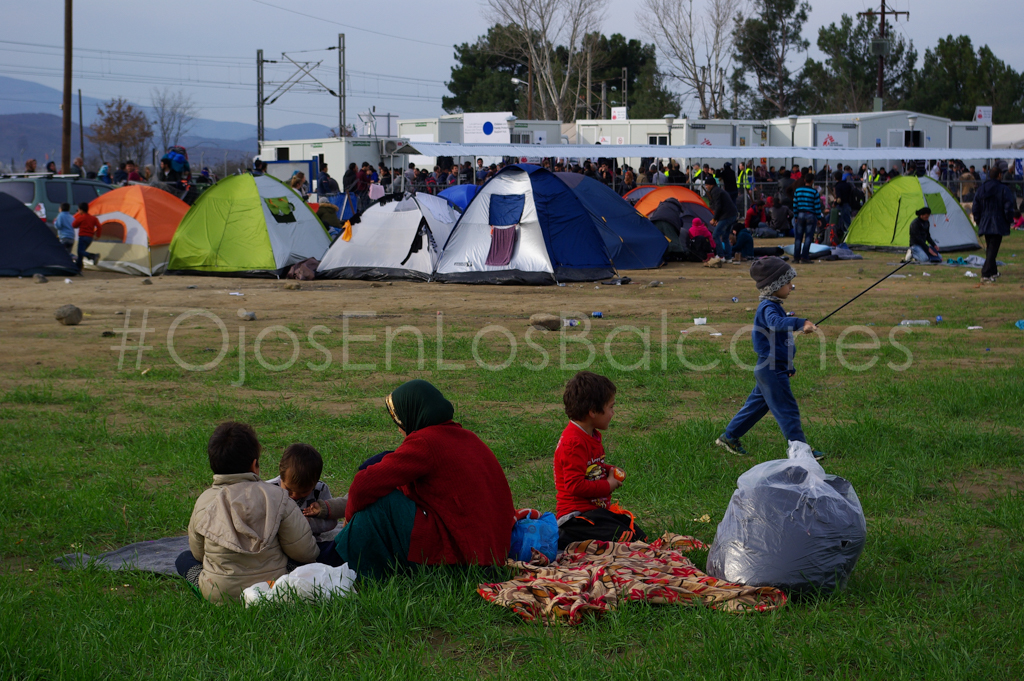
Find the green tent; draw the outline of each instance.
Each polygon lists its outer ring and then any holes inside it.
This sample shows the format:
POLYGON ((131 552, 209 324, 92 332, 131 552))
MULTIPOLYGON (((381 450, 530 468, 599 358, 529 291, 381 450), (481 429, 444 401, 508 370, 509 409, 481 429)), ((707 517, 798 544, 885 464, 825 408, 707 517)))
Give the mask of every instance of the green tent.
POLYGON ((909 226, 916 217, 916 211, 926 204, 931 208, 931 235, 941 251, 971 250, 980 248, 975 230, 967 214, 953 195, 944 187, 928 177, 900 176, 880 187, 852 221, 846 241, 853 248, 904 250, 909 247, 909 226))
POLYGON ((182 220, 171 241, 168 273, 179 273, 254 276, 282 276, 291 265, 310 258, 322 259, 330 245, 330 238, 316 215, 294 190, 271 176, 244 174, 225 178, 203 193, 182 220))

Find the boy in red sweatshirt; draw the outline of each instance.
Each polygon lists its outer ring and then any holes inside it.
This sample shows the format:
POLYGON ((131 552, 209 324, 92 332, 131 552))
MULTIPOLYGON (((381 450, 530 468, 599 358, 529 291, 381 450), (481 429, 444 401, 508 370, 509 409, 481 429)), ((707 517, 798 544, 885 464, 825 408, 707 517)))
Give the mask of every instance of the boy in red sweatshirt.
POLYGON ((571 419, 560 438, 554 456, 554 474, 556 490, 556 515, 559 528, 558 549, 562 550, 571 543, 591 539, 620 542, 647 541, 647 536, 635 523, 633 515, 611 501, 612 492, 621 485, 625 476, 621 470, 605 462, 600 431, 607 429, 614 414, 616 386, 606 377, 583 370, 568 382, 563 397, 566 414, 571 419))

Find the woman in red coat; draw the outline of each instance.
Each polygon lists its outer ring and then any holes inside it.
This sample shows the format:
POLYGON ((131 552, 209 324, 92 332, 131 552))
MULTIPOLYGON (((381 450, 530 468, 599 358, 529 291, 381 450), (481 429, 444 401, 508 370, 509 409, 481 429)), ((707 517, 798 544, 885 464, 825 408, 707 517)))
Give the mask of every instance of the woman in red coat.
POLYGON ((343 510, 347 523, 322 561, 347 563, 362 576, 379 578, 414 564, 503 565, 508 555, 515 512, 507 479, 493 452, 474 434, 453 421, 454 408, 431 383, 414 379, 397 388, 386 400, 388 411, 405 439, 396 450, 373 457, 361 465, 349 489, 347 506, 343 509, 328 502, 317 509, 322 517, 338 517, 343 510))

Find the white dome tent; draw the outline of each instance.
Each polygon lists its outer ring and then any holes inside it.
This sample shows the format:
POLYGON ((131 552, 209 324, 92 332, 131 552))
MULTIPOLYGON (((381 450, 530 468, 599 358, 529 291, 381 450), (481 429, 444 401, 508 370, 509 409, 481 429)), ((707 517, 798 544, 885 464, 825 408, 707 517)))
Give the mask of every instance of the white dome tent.
POLYGON ((360 214, 360 221, 350 227, 350 234, 338 238, 327 252, 317 270, 317 278, 332 279, 385 280, 391 279, 429 280, 442 250, 458 218, 458 214, 445 199, 419 192, 397 200, 374 204, 360 214))

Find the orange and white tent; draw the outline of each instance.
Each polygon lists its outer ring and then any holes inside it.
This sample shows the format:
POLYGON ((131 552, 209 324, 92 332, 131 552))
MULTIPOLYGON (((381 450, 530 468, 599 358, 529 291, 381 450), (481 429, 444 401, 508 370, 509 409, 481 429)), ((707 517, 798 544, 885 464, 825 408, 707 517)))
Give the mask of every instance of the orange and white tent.
POLYGON ((90 213, 96 216, 101 225, 98 235, 88 250, 101 256, 97 262, 89 265, 90 269, 97 269, 148 276, 159 274, 166 268, 170 243, 175 231, 189 209, 187 204, 166 191, 145 185, 129 185, 104 194, 90 202, 90 213))

